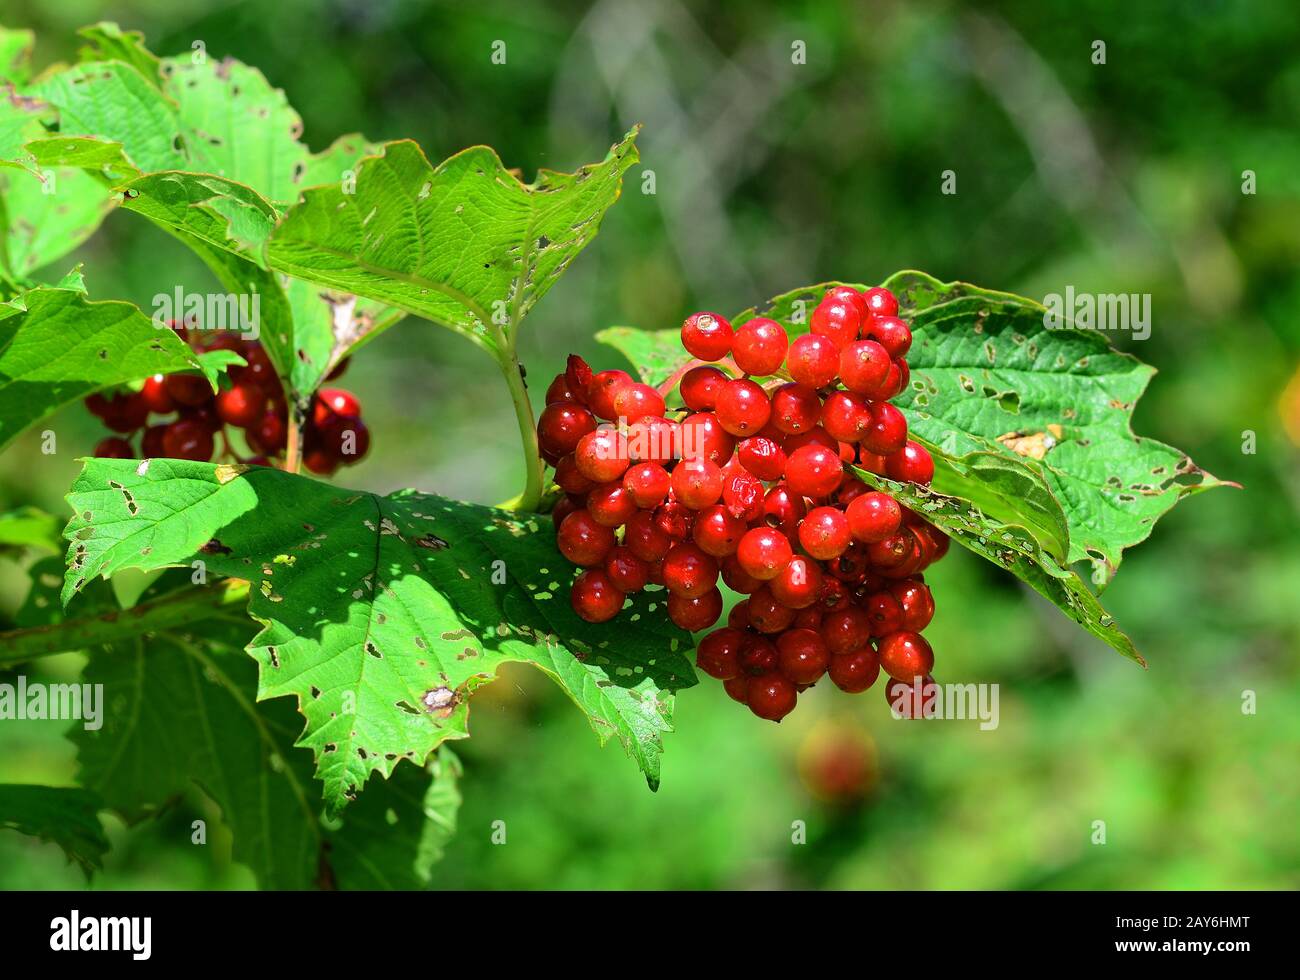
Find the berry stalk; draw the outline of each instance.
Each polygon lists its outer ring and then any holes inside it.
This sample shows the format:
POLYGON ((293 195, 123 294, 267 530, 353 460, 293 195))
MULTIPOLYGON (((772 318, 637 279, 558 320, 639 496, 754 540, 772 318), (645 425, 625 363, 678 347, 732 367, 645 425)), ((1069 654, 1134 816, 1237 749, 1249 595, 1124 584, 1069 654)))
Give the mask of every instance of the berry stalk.
POLYGON ((525 487, 521 494, 503 506, 519 512, 535 512, 540 505, 544 491, 543 470, 534 415, 528 394, 523 369, 518 359, 513 335, 509 337, 498 327, 493 330, 497 359, 512 400, 519 429, 525 469, 525 487))

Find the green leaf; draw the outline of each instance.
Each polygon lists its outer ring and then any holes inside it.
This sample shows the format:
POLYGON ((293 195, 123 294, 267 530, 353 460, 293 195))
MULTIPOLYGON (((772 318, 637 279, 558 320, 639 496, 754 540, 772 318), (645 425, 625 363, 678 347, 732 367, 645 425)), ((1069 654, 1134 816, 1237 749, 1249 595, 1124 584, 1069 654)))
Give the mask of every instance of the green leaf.
POLYGON ((144 46, 144 34, 138 31, 122 31, 115 22, 100 22, 78 30, 76 34, 90 42, 79 49, 79 61, 119 61, 131 65, 146 79, 157 85, 161 61, 144 46))
POLYGON ((373 771, 388 776, 402 757, 421 763, 446 739, 467 737, 468 697, 506 662, 531 662, 557 681, 586 714, 602 743, 616 735, 655 787, 659 781, 662 734, 670 729, 673 690, 695 683, 693 670, 681 651, 689 637, 653 613, 663 598, 654 591, 636 596, 617 621, 597 626, 580 621, 567 600, 569 568, 555 549, 550 521, 406 490, 386 497, 347 490, 271 469, 153 460, 146 462, 89 460, 68 498, 76 514, 64 532, 70 543, 64 602, 93 577, 132 567, 148 569, 203 559, 210 573, 251 579, 250 614, 266 627, 249 650, 261 665, 259 699, 294 695, 308 723, 298 743, 313 748, 328 805, 335 811, 353 797, 373 771))
POLYGON ((0 515, 0 553, 13 550, 34 549, 56 552, 62 551, 59 519, 34 506, 24 506, 0 515))
POLYGON ((11 29, 0 27, 0 80, 6 81, 18 86, 24 85, 30 79, 32 68, 32 58, 35 42, 34 32, 28 29, 11 29))
POLYGON ((192 635, 165 633, 103 648, 90 659, 83 681, 103 685, 105 702, 111 707, 101 730, 74 729, 83 784, 100 789, 106 804, 132 822, 151 816, 195 784, 214 800, 232 834, 234 858, 248 866, 264 889, 306 889, 320 884, 348 888, 416 888, 429 882, 424 837, 440 832, 442 825, 427 815, 424 797, 435 792, 436 780, 415 767, 405 767, 393 780, 372 789, 344 821, 325 826, 312 788, 310 754, 292 747, 298 717, 285 700, 256 706, 257 666, 240 648, 251 636, 254 626, 243 618, 225 622, 208 620, 192 635))
POLYGON ((648 330, 624 326, 616 326, 601 330, 595 335, 595 339, 619 351, 631 362, 642 382, 656 387, 662 384, 684 365, 689 359, 681 344, 680 329, 648 330))
MULTIPOLYGON (((1052 555, 1041 547, 1032 533, 1020 525, 1006 523, 985 513, 975 503, 914 484, 896 482, 856 467, 854 472, 870 486, 888 492, 903 504, 945 532, 956 542, 1013 574, 1055 605, 1080 626, 1125 656, 1145 667, 1145 662, 1128 636, 1121 630, 1080 577, 1067 567, 1062 567, 1052 555)), ((953 466, 969 465, 969 459, 954 461, 953 466)))
POLYGON ((78 788, 4 784, 0 786, 0 828, 13 830, 57 844, 62 848, 69 861, 79 865, 89 881, 92 870, 102 867, 102 858, 110 846, 97 815, 101 803, 93 792, 78 788))
POLYGON ((160 225, 200 239, 214 247, 231 251, 260 265, 260 249, 277 220, 277 212, 257 192, 246 186, 222 177, 201 173, 166 172, 143 175, 125 184, 123 206, 140 213, 160 225))
POLYGON ((58 408, 104 387, 140 380, 154 374, 198 369, 206 375, 215 388, 218 368, 239 360, 220 350, 199 357, 169 329, 161 328, 132 304, 117 301, 91 302, 76 290, 44 287, 28 291, 9 303, 0 305, 0 450, 27 428, 58 408))
POLYGON ((14 276, 23 278, 76 249, 94 233, 113 206, 111 195, 105 187, 93 177, 79 169, 60 167, 41 177, 26 171, 9 168, 0 171, 0 195, 4 199, 6 265, 14 276))
POLYGON ((570 174, 542 171, 534 184, 524 185, 507 170, 493 150, 473 146, 433 168, 414 141, 387 143, 381 155, 361 161, 354 194, 337 185, 309 190, 275 230, 266 248, 269 265, 293 276, 380 301, 448 327, 495 353, 512 338, 521 320, 595 234, 606 210, 619 198, 622 175, 637 159, 634 130, 612 148, 605 160, 570 174))

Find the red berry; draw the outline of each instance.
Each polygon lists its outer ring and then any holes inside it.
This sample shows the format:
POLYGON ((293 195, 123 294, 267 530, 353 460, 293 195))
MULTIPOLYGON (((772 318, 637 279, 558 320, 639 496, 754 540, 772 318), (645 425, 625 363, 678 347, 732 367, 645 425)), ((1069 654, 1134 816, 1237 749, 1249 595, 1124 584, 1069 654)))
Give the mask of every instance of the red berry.
POLYGON ((778 633, 792 625, 795 614, 794 610, 780 603, 766 584, 748 597, 746 607, 749 625, 759 632, 767 634, 778 633))
POLYGON ((897 568, 910 558, 916 538, 908 528, 901 528, 885 538, 866 545, 866 554, 871 565, 878 569, 888 569, 897 568))
POLYGON ((158 414, 168 414, 176 410, 176 403, 166 389, 166 376, 162 374, 155 374, 145 380, 140 395, 148 407, 149 411, 158 414))
POLYGON ((868 544, 883 541, 898 531, 902 521, 902 508, 892 496, 878 491, 871 491, 858 496, 848 504, 846 515, 853 538, 868 544))
POLYGON ((868 492, 870 488, 861 480, 852 474, 848 474, 835 494, 836 503, 845 507, 860 496, 868 492))
POLYGON ((871 403, 863 396, 849 391, 835 391, 828 396, 821 409, 820 424, 834 440, 850 443, 857 442, 870 425, 870 411, 871 403))
POLYGON ((810 334, 826 336, 836 348, 842 350, 857 338, 861 324, 861 316, 855 304, 829 297, 822 300, 814 310, 810 320, 810 334))
POLYGON ((724 505, 718 504, 699 511, 692 530, 693 539, 703 552, 716 558, 722 558, 735 553, 741 538, 746 531, 745 522, 730 513, 724 505))
POLYGON ((830 657, 827 647, 814 630, 797 628, 785 631, 777 640, 778 669, 785 678, 797 685, 810 685, 816 682, 827 669, 830 657))
POLYGON ((897 481, 928 485, 934 477, 934 464, 930 455, 924 448, 914 441, 908 441, 902 449, 886 457, 885 463, 886 473, 890 478, 897 481))
POLYGON ((901 411, 888 401, 871 402, 868 423, 860 438, 861 446, 871 452, 881 455, 888 455, 903 449, 907 441, 907 421, 901 411))
POLYGON ((547 405, 539 418, 537 426, 539 443, 542 449, 558 456, 563 456, 574 451, 580 439, 588 433, 595 431, 597 425, 595 417, 584 407, 572 402, 558 402, 547 405))
POLYGON ((566 517, 559 527, 557 534, 557 545, 562 554, 575 565, 589 567, 601 566, 617 541, 612 529, 597 522, 587 510, 578 510, 566 517))
POLYGON ((609 482, 620 478, 629 466, 626 439, 614 429, 606 428, 589 432, 580 438, 574 451, 575 464, 579 473, 597 483, 609 482))
POLYGON ((698 510, 716 503, 721 496, 723 488, 722 472, 715 463, 707 459, 700 460, 683 460, 674 467, 671 476, 671 483, 673 491, 679 501, 688 508, 698 510))
POLYGON ((550 516, 554 525, 557 529, 565 518, 574 511, 583 509, 585 500, 567 494, 553 506, 550 516))
POLYGON ((573 402, 578 401, 568 383, 566 373, 557 374, 547 389, 544 398, 545 404, 549 405, 561 402, 573 402))
POLYGON ((875 398, 879 386, 887 379, 892 362, 886 350, 874 340, 859 340, 848 344, 841 350, 839 372, 844 388, 875 398))
POLYGON ((168 425, 162 440, 165 453, 168 458, 207 461, 212 457, 214 446, 212 430, 200 421, 182 418, 168 425))
POLYGON ((838 452, 840 442, 834 438, 820 425, 808 431, 794 435, 787 435, 782 441, 782 446, 788 458, 801 448, 808 445, 815 445, 822 446, 834 452, 838 452))
POLYGON ((150 409, 145 399, 140 394, 128 393, 115 394, 107 399, 100 417, 107 428, 118 433, 131 433, 143 426, 147 421, 150 409))
POLYGON ((615 481, 597 486, 590 491, 587 498, 587 508, 595 521, 608 527, 615 528, 622 526, 638 511, 637 503, 621 481, 615 481))
POLYGON ((638 508, 652 508, 663 502, 671 487, 671 476, 660 464, 651 462, 642 462, 631 465, 623 475, 623 485, 629 491, 638 508))
POLYGON ((934 655, 929 643, 919 633, 904 630, 891 633, 881 638, 878 645, 878 654, 881 667, 892 677, 899 680, 910 681, 915 677, 926 675, 933 669, 934 655))
POLYGON ((673 546, 664 558, 663 570, 664 584, 670 592, 686 598, 697 598, 715 588, 720 571, 716 559, 692 543, 682 543, 673 546))
POLYGON ((809 511, 799 526, 798 533, 800 546, 811 556, 820 560, 832 559, 841 555, 850 544, 851 534, 849 520, 844 513, 832 507, 822 506, 809 511))
POLYGON ((724 465, 731 457, 734 450, 735 438, 723 428, 716 413, 709 412, 690 415, 680 423, 680 446, 682 459, 708 459, 720 466, 724 465))
POLYGON ((614 618, 624 606, 625 594, 617 588, 606 573, 599 569, 589 569, 579 575, 573 584, 571 591, 571 606, 582 619, 592 623, 602 623, 614 618))
POLYGON ((789 343, 785 328, 776 321, 761 316, 748 321, 736 330, 732 343, 732 355, 738 367, 747 375, 768 376, 779 370, 786 356, 789 343))
POLYGON ((679 390, 684 403, 692 412, 712 411, 715 407, 718 394, 729 379, 725 373, 714 367, 703 365, 691 369, 682 376, 679 390))
POLYGON ((780 443, 768 436, 756 435, 743 440, 739 443, 736 452, 742 466, 760 480, 769 481, 779 480, 783 475, 786 462, 786 454, 780 443))
POLYGON ((600 418, 611 422, 618 417, 614 402, 615 396, 622 387, 635 383, 630 375, 620 370, 605 370, 593 376, 588 386, 587 395, 587 405, 600 418))
POLYGON ((767 425, 771 412, 771 405, 765 392, 758 384, 748 379, 734 379, 726 383, 718 394, 716 416, 723 429, 735 436, 748 436, 757 433, 767 425))
POLYGON ((869 645, 849 652, 832 656, 828 668, 828 674, 832 682, 839 688, 848 693, 860 693, 870 688, 876 680, 879 674, 880 666, 874 650, 869 645))
POLYGON ((636 556, 626 545, 618 545, 611 550, 604 563, 604 569, 612 584, 620 591, 627 593, 637 592, 644 588, 649 579, 649 564, 636 556))
POLYGON ((727 622, 728 626, 742 631, 748 629, 749 625, 748 612, 748 603, 747 599, 743 599, 735 605, 734 605, 728 615, 727 622))
POLYGON ((287 446, 287 420, 277 411, 268 411, 247 431, 246 436, 251 446, 264 454, 275 455, 287 446))
POLYGON ((731 590, 744 595, 749 595, 759 590, 763 584, 762 580, 755 578, 744 571, 734 553, 724 557, 721 563, 721 576, 723 581, 731 590))
POLYGON ((774 643, 765 637, 744 633, 745 638, 738 653, 738 664, 743 672, 751 676, 760 676, 776 669, 779 661, 779 654, 774 643))
POLYGON ((722 593, 715 587, 700 596, 689 598, 670 592, 666 604, 670 620, 677 626, 690 632, 698 632, 714 625, 720 617, 723 605, 722 593))
POLYGON ((727 680, 741 675, 739 654, 747 639, 746 634, 739 630, 728 627, 722 627, 710 633, 701 640, 697 647, 696 664, 703 672, 719 680, 727 680))
POLYGON ((556 483, 566 492, 572 494, 584 494, 596 485, 595 481, 590 480, 577 469, 576 462, 572 453, 561 458, 556 462, 554 478, 556 483))
POLYGON ((718 361, 732 352, 733 332, 730 322, 716 313, 699 312, 693 314, 686 319, 681 329, 681 341, 684 348, 694 357, 704 361, 718 361))
POLYGON ((893 359, 903 358, 910 348, 912 341, 911 330, 903 320, 895 316, 873 317, 865 321, 862 329, 865 336, 880 343, 893 359))
POLYGON ((311 417, 314 424, 322 427, 329 423, 333 416, 356 418, 361 415, 361 408, 357 399, 352 393, 342 389, 322 388, 317 394, 313 402, 311 417))
POLYGON ((793 684, 780 674, 773 673, 749 679, 746 691, 746 702, 754 714, 761 718, 778 722, 793 710, 797 702, 797 693, 793 684))
POLYGON ((345 465, 352 465, 359 461, 367 453, 370 443, 369 430, 358 417, 337 416, 318 431, 321 447, 336 457, 345 465))
POLYGON ((764 494, 762 482, 742 466, 737 463, 724 469, 723 501, 731 514, 747 523, 758 519, 764 512, 764 494))
POLYGON ((624 529, 624 544, 638 557, 647 562, 656 562, 662 560, 674 543, 670 536, 660 529, 651 511, 646 510, 638 513, 629 519, 624 529))
POLYGON ((683 541, 691 532, 693 525, 695 513, 675 499, 670 499, 655 509, 654 518, 657 527, 675 541, 683 541))
POLYGON ((781 433, 794 434, 811 430, 817 425, 822 409, 821 401, 815 389, 802 385, 792 383, 779 386, 772 395, 770 410, 770 420, 781 433))
POLYGON ((164 437, 169 424, 151 425, 145 429, 142 439, 141 453, 143 458, 158 458, 167 456, 164 441, 164 437))
POLYGON ((736 702, 743 704, 747 704, 747 691, 749 679, 747 675, 741 674, 739 676, 727 679, 723 684, 724 689, 729 697, 736 702))
POLYGON ((843 478, 843 464, 838 453, 818 445, 805 445, 789 457, 786 468, 786 480, 794 493, 816 499, 828 496, 837 489, 843 478))
POLYGON ((657 416, 646 416, 626 426, 626 443, 629 460, 636 462, 651 462, 665 465, 676 458, 680 440, 678 423, 657 416))
POLYGON ((931 591, 923 582, 911 579, 890 583, 888 590, 898 602, 902 613, 901 628, 918 633, 925 629, 932 620, 935 610, 935 606, 931 591))
POLYGON ((935 711, 938 694, 938 688, 932 677, 928 675, 906 680, 891 679, 885 686, 886 699, 893 716, 906 719, 920 719, 932 717, 935 711))
POLYGON ((617 417, 626 419, 627 423, 633 423, 647 417, 663 417, 666 408, 664 399, 654 387, 637 382, 621 386, 615 393, 613 403, 617 417))
POLYGON ((814 333, 800 336, 791 344, 786 361, 789 374, 795 382, 817 389, 823 388, 832 383, 838 374, 839 362, 839 347, 828 337, 814 333))
POLYGON ((903 628, 903 613, 902 608, 896 597, 888 591, 881 591, 870 594, 863 603, 863 608, 871 622, 871 636, 882 637, 903 628))
POLYGON ((868 645, 872 635, 870 615, 858 606, 850 606, 824 614, 821 625, 821 634, 832 654, 844 654, 868 645))
POLYGON ((870 312, 864 294, 850 286, 839 286, 828 290, 822 299, 850 303, 858 312, 860 317, 865 318, 870 312))
POLYGON ((893 293, 882 287, 873 287, 863 292, 863 298, 867 309, 870 314, 877 316, 889 317, 896 316, 899 308, 898 302, 893 293))
POLYGON ((788 539, 797 539, 799 525, 806 513, 806 506, 802 496, 792 492, 788 484, 782 482, 772 487, 764 496, 762 513, 764 522, 770 527, 776 528, 788 539))
POLYGON ((241 382, 219 392, 215 402, 217 415, 225 424, 239 428, 246 428, 256 424, 265 412, 266 404, 266 396, 260 387, 241 382))
POLYGON ((93 455, 98 458, 135 459, 134 449, 127 440, 117 437, 107 437, 95 445, 93 455))
POLYGON ((198 406, 206 403, 213 398, 212 388, 205 378, 197 374, 175 373, 166 376, 164 382, 166 392, 178 406, 198 406))
POLYGON ((741 539, 736 552, 738 561, 742 569, 754 578, 766 581, 775 577, 793 559, 793 552, 787 537, 777 529, 766 527, 758 527, 747 531, 741 539))
POLYGON ((777 576, 770 580, 769 587, 774 597, 784 605, 796 610, 803 609, 813 605, 817 600, 822 588, 823 576, 821 569, 817 562, 803 556, 795 556, 777 576))

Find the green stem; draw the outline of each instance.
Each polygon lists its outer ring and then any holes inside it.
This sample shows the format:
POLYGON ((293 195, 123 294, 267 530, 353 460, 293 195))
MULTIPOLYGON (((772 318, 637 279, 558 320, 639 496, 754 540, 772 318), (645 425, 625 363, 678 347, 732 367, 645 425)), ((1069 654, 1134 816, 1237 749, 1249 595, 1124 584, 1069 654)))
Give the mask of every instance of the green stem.
POLYGON ((248 597, 249 582, 239 579, 228 579, 211 588, 185 588, 126 610, 115 610, 91 617, 0 633, 0 668, 37 657, 90 647, 163 630, 179 628, 218 615, 231 608, 242 608, 248 597))
POLYGON ((524 512, 535 512, 540 504, 544 489, 542 464, 536 430, 536 424, 515 348, 513 336, 507 337, 505 332, 497 329, 494 336, 497 346, 497 358, 512 399, 519 428, 526 475, 525 490, 511 503, 514 510, 524 512))

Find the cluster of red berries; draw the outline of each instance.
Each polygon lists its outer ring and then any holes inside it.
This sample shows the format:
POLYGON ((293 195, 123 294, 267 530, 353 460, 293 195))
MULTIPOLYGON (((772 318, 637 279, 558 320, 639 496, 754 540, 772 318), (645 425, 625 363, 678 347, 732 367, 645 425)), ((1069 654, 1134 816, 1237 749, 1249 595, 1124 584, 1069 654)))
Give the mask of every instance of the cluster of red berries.
POLYGON ((798 694, 827 674, 840 689, 855 693, 871 688, 881 669, 900 683, 928 677, 934 654, 921 633, 934 615, 933 598, 920 573, 947 552, 948 537, 885 493, 872 490, 844 467, 849 463, 897 481, 929 484, 934 464, 924 447, 909 439, 906 419, 889 401, 908 386, 911 333, 888 289, 837 287, 826 294, 811 316, 809 333, 790 341, 780 322, 758 316, 736 329, 717 313, 693 313, 680 330, 684 349, 700 362, 722 362, 731 374, 709 364, 692 365, 680 378, 681 410, 670 412, 660 391, 616 369, 595 373, 576 355, 550 385, 538 427, 540 451, 565 495, 554 509, 558 547, 567 559, 584 569, 572 584, 571 605, 588 622, 606 622, 622 609, 626 595, 653 583, 666 587, 668 617, 692 633, 715 625, 724 607, 718 580, 747 597, 733 608, 726 624, 699 641, 696 664, 760 717, 778 721, 795 707, 798 694))
MULTIPOLYGON (((116 434, 97 443, 94 456, 113 458, 166 458, 211 461, 220 436, 222 459, 268 466, 287 449, 288 417, 285 393, 262 343, 225 331, 205 331, 174 324, 172 328, 197 351, 228 350, 240 354, 248 364, 229 370, 230 384, 214 395, 207 380, 197 373, 156 374, 145 380, 142 389, 92 394, 84 400, 88 409, 116 434), (231 442, 232 430, 240 430, 250 455, 242 456, 231 442), (129 437, 142 430, 138 454, 129 437), (150 422, 150 415, 168 417, 150 422)), ((302 463, 311 471, 325 476, 359 461, 368 450, 370 438, 356 396, 342 389, 322 388, 315 395, 303 429, 302 463)), ((329 376, 331 380, 341 375, 347 366, 346 358, 329 376)))

